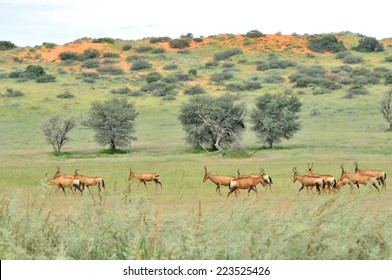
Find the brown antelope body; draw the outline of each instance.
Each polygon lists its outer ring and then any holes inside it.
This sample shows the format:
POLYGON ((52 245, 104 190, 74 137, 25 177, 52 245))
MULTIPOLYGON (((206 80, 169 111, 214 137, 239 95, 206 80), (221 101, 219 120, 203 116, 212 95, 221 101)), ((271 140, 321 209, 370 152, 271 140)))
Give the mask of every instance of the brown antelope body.
POLYGON ((86 187, 88 188, 89 192, 91 192, 90 187, 93 186, 97 186, 99 190, 100 191, 101 191, 101 187, 104 188, 105 188, 105 182, 103 178, 99 176, 88 176, 81 174, 78 173, 78 170, 75 170, 74 178, 76 178, 80 180, 81 185, 83 188, 86 187))
POLYGON ((74 194, 72 187, 74 187, 80 191, 81 193, 82 191, 80 187, 80 180, 78 179, 65 177, 61 177, 61 176, 54 179, 50 179, 46 180, 46 182, 47 184, 57 186, 56 193, 59 188, 61 188, 62 189, 65 195, 66 195, 65 188, 70 188, 73 194, 74 194))
POLYGON ((378 179, 374 176, 365 174, 357 173, 359 172, 353 173, 349 173, 345 170, 344 169, 343 164, 341 165, 342 173, 340 179, 341 180, 348 179, 351 183, 350 192, 351 194, 354 186, 353 185, 355 184, 359 191, 359 184, 366 186, 366 185, 370 184, 375 187, 379 193, 379 189, 376 184, 377 180, 378 179))
POLYGON ((204 182, 209 179, 211 181, 216 185, 216 193, 217 191, 219 195, 223 195, 220 192, 220 186, 229 186, 231 181, 237 177, 230 175, 228 175, 212 174, 207 171, 207 166, 204 167, 205 173, 203 178, 203 182, 204 182))
POLYGON ((308 169, 305 171, 309 174, 307 175, 312 175, 321 177, 325 183, 325 186, 329 188, 328 189, 330 192, 331 190, 334 191, 336 190, 336 186, 337 182, 334 176, 327 174, 318 174, 313 172, 313 162, 310 166, 310 163, 308 163, 308 169))
POLYGON ((146 190, 147 189, 146 182, 153 181, 155 182, 157 188, 159 184, 162 190, 162 183, 158 180, 159 174, 157 173, 136 173, 131 170, 133 169, 130 169, 130 173, 128 179, 129 182, 132 178, 136 178, 139 181, 137 187, 138 189, 139 187, 139 185, 142 181, 145 186, 146 190))
POLYGON ((255 191, 257 198, 258 196, 258 192, 256 186, 257 184, 262 183, 260 182, 265 180, 259 174, 258 178, 247 176, 249 177, 240 178, 236 178, 231 181, 229 187, 230 190, 227 196, 228 197, 231 193, 240 189, 248 189, 248 197, 249 195, 251 190, 255 191))
POLYGON ((339 179, 336 184, 336 190, 339 191, 340 191, 341 188, 347 184, 349 184, 352 188, 353 186, 353 185, 349 179, 347 178, 342 179, 344 180, 339 179))
POLYGON ((385 190, 386 188, 386 174, 384 171, 380 170, 362 170, 358 168, 358 162, 356 162, 354 163, 355 169, 355 173, 370 175, 374 177, 376 177, 377 181, 382 184, 382 189, 385 190))
POLYGON ((264 187, 266 192, 269 186, 270 191, 272 191, 271 186, 272 182, 272 178, 267 174, 265 174, 264 169, 260 169, 261 173, 252 173, 245 175, 241 175, 239 169, 237 169, 237 178, 243 178, 250 177, 258 179, 256 178, 262 178, 262 181, 261 179, 260 184, 264 187))
POLYGON ((320 196, 320 188, 321 186, 324 190, 325 184, 324 180, 321 177, 313 175, 305 175, 303 176, 298 174, 296 167, 294 167, 293 170, 294 173, 293 178, 293 182, 294 184, 297 180, 301 183, 301 187, 298 191, 298 196, 302 189, 306 187, 307 192, 309 195, 309 187, 313 193, 313 187, 316 187, 318 193, 320 196))

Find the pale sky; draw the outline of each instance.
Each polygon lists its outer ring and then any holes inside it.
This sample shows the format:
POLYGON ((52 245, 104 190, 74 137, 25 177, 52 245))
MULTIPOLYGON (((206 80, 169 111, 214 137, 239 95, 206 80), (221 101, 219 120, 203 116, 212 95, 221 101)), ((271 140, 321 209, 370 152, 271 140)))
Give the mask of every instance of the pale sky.
POLYGON ((325 1, 305 0, 235 0, 194 0, 190 1, 182 0, 105 0, 0 0, 0 41, 10 41, 19 46, 33 46, 48 42, 62 45, 83 37, 99 38, 104 37, 117 38, 127 40, 135 40, 147 37, 168 36, 172 38, 177 38, 184 34, 191 33, 196 37, 229 33, 234 34, 244 34, 251 30, 258 30, 266 34, 274 34, 278 32, 285 34, 317 34, 334 32, 349 31, 380 39, 392 37, 392 31, 390 17, 392 1, 388 0, 356 1, 332 0, 325 1))

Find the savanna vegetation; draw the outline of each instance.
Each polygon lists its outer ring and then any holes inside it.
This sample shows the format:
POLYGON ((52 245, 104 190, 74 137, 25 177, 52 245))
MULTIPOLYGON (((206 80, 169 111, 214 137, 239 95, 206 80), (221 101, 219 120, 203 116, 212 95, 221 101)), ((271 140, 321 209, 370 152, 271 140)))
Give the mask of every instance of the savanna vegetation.
POLYGON ((383 51, 361 51, 365 36, 349 33, 332 34, 325 42, 337 44, 339 50, 312 51, 308 45, 311 40, 325 36, 269 35, 253 30, 246 35, 225 34, 194 40, 189 33, 178 40, 165 37, 132 41, 107 38, 83 38, 62 46, 15 47, 6 40, 0 55, 0 259, 392 259, 392 195, 389 179, 392 173, 392 134, 390 130, 390 85, 392 48, 390 39, 381 40, 383 51), (338 180, 342 172, 341 165, 349 172, 354 172, 356 160, 360 169, 381 169, 387 173, 386 190, 361 186, 350 193, 348 184, 335 194, 321 191, 321 195, 298 193, 301 183, 293 182, 294 169, 304 176, 308 162, 314 162, 314 173, 331 174, 338 180), (202 182, 206 165, 210 173, 233 175, 259 172, 262 167, 273 179, 272 192, 259 185, 259 197, 242 189, 237 197, 233 194, 227 198, 228 187, 220 186, 222 197, 216 191, 216 185, 210 181, 202 182), (46 180, 53 177, 57 166, 66 174, 88 174, 105 178, 105 187, 101 192, 93 185, 89 191, 71 193, 70 188, 65 189, 66 195, 55 186, 46 184, 46 180), (47 141, 41 126, 53 116, 72 117, 76 125, 66 133, 66 143, 56 153, 47 141), (157 172, 163 189, 150 182, 139 187, 137 179, 127 180, 131 170, 135 172, 157 172), (283 113, 263 115, 267 97, 278 96, 293 100, 298 111, 283 102, 271 101, 283 113), (257 117, 268 117, 277 141, 267 139, 265 129, 253 120, 257 117), (287 116, 289 128, 294 132, 287 137, 279 131, 279 116, 287 116), (103 128, 118 118, 125 121, 118 131, 103 128), (111 100, 123 100, 123 106, 116 103, 106 109, 111 100), (195 126, 188 128, 183 124, 188 121, 195 126), (110 137, 120 135, 119 142, 110 137), (48 82, 38 82, 39 77, 48 82), (219 118, 225 113, 229 118, 219 118))

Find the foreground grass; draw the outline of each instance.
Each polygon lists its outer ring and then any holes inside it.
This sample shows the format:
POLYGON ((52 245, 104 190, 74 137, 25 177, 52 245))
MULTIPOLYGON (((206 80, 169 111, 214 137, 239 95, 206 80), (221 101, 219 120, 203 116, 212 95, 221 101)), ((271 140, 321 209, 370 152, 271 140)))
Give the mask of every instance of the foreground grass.
POLYGON ((29 191, 28 196, 19 192, 11 197, 4 197, 0 203, 0 218, 1 228, 0 237, 1 259, 8 259, 390 259, 392 255, 392 242, 390 232, 392 228, 392 219, 391 192, 381 194, 362 192, 352 195, 344 190, 337 195, 308 196, 304 195, 296 196, 286 191, 265 192, 259 199, 252 196, 248 197, 243 192, 238 199, 219 197, 210 188, 197 192, 187 189, 145 190, 132 188, 130 192, 116 188, 101 194, 97 193, 64 197, 62 193, 56 193, 49 189, 43 188, 39 190, 29 191))

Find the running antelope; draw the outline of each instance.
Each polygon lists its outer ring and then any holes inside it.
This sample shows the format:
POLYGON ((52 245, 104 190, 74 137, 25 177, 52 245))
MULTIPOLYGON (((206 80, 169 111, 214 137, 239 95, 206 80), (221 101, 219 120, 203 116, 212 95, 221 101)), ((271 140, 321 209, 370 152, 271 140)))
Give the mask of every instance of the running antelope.
POLYGON ((217 191, 219 195, 223 195, 220 192, 220 186, 229 186, 231 181, 234 179, 236 179, 236 177, 231 175, 226 175, 212 174, 207 171, 207 166, 204 166, 205 173, 203 178, 203 182, 204 182, 209 179, 210 180, 217 186, 216 189, 216 193, 217 191))
POLYGON ((236 178, 231 181, 229 187, 230 190, 227 196, 228 198, 231 193, 240 189, 248 189, 248 197, 249 195, 251 190, 255 191, 257 198, 258 196, 258 192, 256 186, 258 184, 262 182, 263 181, 265 182, 260 173, 258 177, 251 177, 251 176, 240 178, 236 178))
POLYGON ((309 187, 311 188, 312 194, 313 192, 313 188, 315 185, 319 196, 320 194, 320 188, 321 186, 324 190, 325 184, 324 180, 321 177, 313 175, 299 175, 296 167, 295 167, 291 170, 294 172, 293 177, 293 182, 294 184, 297 180, 301 183, 301 187, 298 191, 298 196, 302 189, 306 187, 307 192, 309 195, 309 187))
POLYGON ((266 175, 264 169, 260 169, 261 173, 252 173, 245 175, 241 175, 239 169, 237 169, 237 178, 242 178, 249 177, 256 178, 256 179, 261 177, 263 180, 260 181, 260 184, 264 187, 266 192, 269 186, 270 191, 272 191, 271 188, 272 181, 271 177, 267 174, 266 175))
POLYGON ((144 184, 146 189, 147 189, 146 182, 150 181, 154 181, 156 185, 156 189, 157 188, 159 184, 162 190, 162 183, 158 180, 159 174, 157 173, 136 173, 132 171, 132 168, 130 168, 130 173, 128 179, 129 182, 132 178, 137 178, 135 179, 139 180, 137 187, 138 189, 139 187, 139 185, 142 181, 144 184))
MULTIPOLYGON (((337 182, 333 175, 325 174, 319 174, 313 173, 313 162, 312 164, 308 163, 308 169, 305 171, 309 174, 307 175, 313 175, 321 177, 324 181, 325 182, 325 186, 327 186, 329 191, 333 190, 334 191, 336 190, 336 186, 337 182)), ((324 190, 325 192, 325 189, 324 190)))
POLYGON ((351 182, 350 193, 352 193, 354 183, 357 187, 359 191, 359 184, 363 185, 367 186, 366 185, 370 184, 374 186, 377 190, 379 193, 379 189, 376 184, 377 180, 378 179, 374 176, 365 174, 357 173, 359 172, 353 173, 348 173, 345 169, 344 171, 343 163, 341 166, 342 172, 340 180, 347 179, 351 182))
MULTIPOLYGON (((82 191, 80 187, 80 180, 78 179, 66 177, 59 176, 59 177, 52 179, 48 179, 46 181, 47 184, 57 186, 56 193, 59 188, 60 188, 63 190, 65 196, 66 195, 65 188, 70 188, 73 194, 74 194, 72 187, 74 187, 80 191, 82 194, 82 191)), ((47 174, 46 173, 46 178, 47 178, 47 174)))
POLYGON ((103 178, 99 176, 92 176, 94 177, 84 175, 78 173, 78 169, 76 169, 73 177, 79 179, 83 188, 86 187, 88 188, 89 192, 91 192, 89 187, 92 186, 97 186, 99 190, 100 193, 102 185, 102 188, 105 188, 105 183, 103 178))
POLYGON ((385 189, 386 191, 386 181, 385 183, 386 178, 386 174, 384 171, 380 170, 362 170, 358 168, 358 162, 354 162, 355 169, 355 173, 358 173, 370 175, 376 177, 378 182, 382 183, 382 187, 383 191, 385 189))

